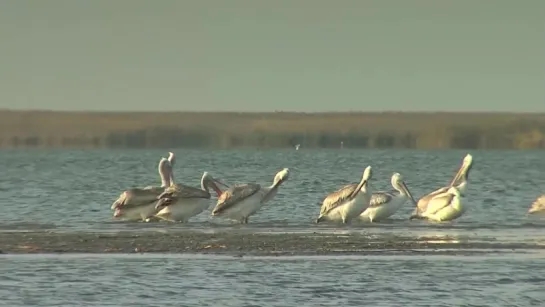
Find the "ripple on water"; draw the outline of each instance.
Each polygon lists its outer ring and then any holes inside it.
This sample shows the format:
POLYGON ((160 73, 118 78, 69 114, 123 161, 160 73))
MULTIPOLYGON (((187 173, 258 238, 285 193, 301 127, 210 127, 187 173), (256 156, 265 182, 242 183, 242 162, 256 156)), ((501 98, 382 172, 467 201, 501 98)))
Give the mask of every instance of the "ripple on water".
POLYGON ((0 306, 20 306, 31 304, 35 306, 69 305, 74 304, 119 306, 130 303, 143 306, 160 306, 176 304, 183 300, 185 306, 225 306, 243 306, 251 303, 260 306, 335 306, 361 306, 362 298, 371 306, 422 306, 437 305, 439 300, 442 306, 457 306, 471 304, 478 306, 531 306, 545 302, 545 295, 542 290, 541 268, 545 265, 545 258, 528 253, 515 257, 506 255, 457 257, 453 256, 346 256, 246 257, 240 258, 220 256, 158 254, 148 255, 33 255, 0 257, 0 306))

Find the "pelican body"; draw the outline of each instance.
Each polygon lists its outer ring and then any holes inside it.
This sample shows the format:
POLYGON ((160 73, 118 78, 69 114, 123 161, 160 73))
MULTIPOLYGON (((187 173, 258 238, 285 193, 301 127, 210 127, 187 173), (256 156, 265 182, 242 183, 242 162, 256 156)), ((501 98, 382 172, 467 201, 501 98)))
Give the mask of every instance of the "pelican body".
POLYGON ((201 189, 196 188, 180 184, 172 185, 164 190, 162 194, 157 197, 158 199, 155 208, 158 212, 155 217, 165 220, 175 222, 173 221, 187 222, 190 218, 199 214, 208 208, 211 203, 211 198, 210 187, 214 189, 218 197, 223 193, 218 186, 218 184, 225 186, 226 185, 212 177, 208 172, 204 172, 201 181, 201 189))
POLYGON ((223 192, 219 198, 215 207, 212 212, 212 216, 223 216, 233 220, 237 220, 244 224, 248 224, 248 218, 254 214, 266 203, 275 197, 280 186, 284 182, 289 178, 289 168, 284 168, 275 175, 272 186, 264 187, 255 183, 236 185, 223 192))
MULTIPOLYGON (((456 187, 457 192, 462 198, 466 192, 470 172, 473 165, 473 159, 471 154, 467 154, 464 158, 461 166, 449 185, 441 188, 423 197, 419 200, 413 213, 409 219, 426 219, 426 216, 430 216, 426 212, 434 209, 430 209, 430 203, 434 198, 436 203, 440 199, 446 202, 447 198, 442 197, 448 194, 451 187, 456 187)), ((444 216, 442 221, 451 220, 457 218, 456 214, 452 213, 454 217, 444 216)), ((459 201, 461 202, 461 197, 459 201)))
POLYGON ((371 166, 368 166, 364 171, 362 179, 357 185, 351 184, 343 187, 335 192, 330 194, 323 200, 319 216, 316 221, 316 224, 327 220, 332 221, 342 221, 342 223, 347 223, 352 219, 360 215, 368 206, 370 201, 371 195, 369 191, 368 183, 372 176, 371 166))
POLYGON ((394 173, 391 178, 391 184, 398 193, 381 191, 373 193, 368 207, 360 216, 360 220, 374 222, 386 219, 396 213, 408 198, 416 205, 416 201, 407 187, 400 173, 394 173))
POLYGON ((161 180, 161 187, 156 187, 150 186, 143 188, 132 188, 122 192, 118 199, 112 204, 111 208, 114 212, 113 217, 128 220, 145 220, 156 213, 155 204, 159 195, 164 192, 165 188, 171 185, 173 178, 172 164, 174 161, 174 157, 173 153, 169 153, 170 155, 168 159, 162 157, 159 163, 158 170, 161 180))
POLYGON ((435 195, 429 202, 427 206, 427 210, 421 213, 421 217, 432 221, 439 222, 448 221, 453 220, 461 216, 466 210, 465 206, 463 206, 462 197, 460 191, 456 187, 452 186, 445 192, 435 195))
POLYGON ((538 213, 545 213, 545 194, 543 194, 534 201, 528 211, 529 214, 538 213))

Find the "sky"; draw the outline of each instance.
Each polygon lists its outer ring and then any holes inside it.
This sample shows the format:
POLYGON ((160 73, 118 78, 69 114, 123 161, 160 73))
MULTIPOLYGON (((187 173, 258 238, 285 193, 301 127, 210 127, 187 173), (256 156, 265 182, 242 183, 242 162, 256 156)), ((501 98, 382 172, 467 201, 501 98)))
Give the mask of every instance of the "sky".
POLYGON ((47 0, 7 0, 0 3, 0 108, 27 109, 114 111, 286 111, 309 112, 347 111, 471 111, 545 112, 545 1, 541 0, 246 0, 47 0))

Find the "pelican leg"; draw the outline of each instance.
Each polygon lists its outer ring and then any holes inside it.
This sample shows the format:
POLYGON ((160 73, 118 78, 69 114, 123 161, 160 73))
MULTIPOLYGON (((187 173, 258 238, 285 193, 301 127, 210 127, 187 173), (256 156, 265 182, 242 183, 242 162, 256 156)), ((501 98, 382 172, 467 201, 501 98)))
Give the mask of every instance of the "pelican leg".
POLYGON ((245 217, 244 220, 244 224, 248 224, 248 217, 245 217))

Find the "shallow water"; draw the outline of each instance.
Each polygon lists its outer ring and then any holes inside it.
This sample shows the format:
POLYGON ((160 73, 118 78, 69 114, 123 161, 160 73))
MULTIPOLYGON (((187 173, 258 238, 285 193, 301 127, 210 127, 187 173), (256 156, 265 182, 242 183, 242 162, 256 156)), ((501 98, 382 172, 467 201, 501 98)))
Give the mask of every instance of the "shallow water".
POLYGON ((464 257, 430 256, 423 258, 399 256, 335 257, 250 257, 246 258, 169 255, 104 255, 33 255, 0 257, 0 306, 196 306, 429 306, 541 306, 545 301, 543 268, 545 259, 536 255, 514 258, 510 256, 468 256, 464 257))
MULTIPOLYGON (((392 172, 401 172, 416 199, 448 183, 467 151, 302 150, 252 150, 177 150, 176 181, 198 186, 203 171, 207 171, 228 184, 250 182, 269 184, 277 171, 284 167, 291 168, 290 179, 282 187, 275 200, 267 205, 245 225, 234 225, 220 218, 212 218, 206 211, 187 224, 117 222, 112 220, 110 206, 123 190, 135 186, 158 185, 157 162, 167 152, 158 150, 28 151, 0 151, 0 213, 2 217, 1 231, 23 231, 34 230, 112 232, 120 230, 141 231, 172 231, 197 230, 210 232, 231 229, 238 231, 292 233, 332 232, 337 233, 363 232, 372 235, 434 236, 476 242, 545 244, 545 218, 526 215, 528 207, 537 196, 545 192, 545 159, 541 151, 472 151, 474 158, 467 199, 469 208, 465 215, 453 222, 438 224, 406 220, 414 208, 408 202, 391 220, 376 224, 330 225, 313 223, 319 211, 318 202, 328 193, 347 183, 358 181, 364 168, 372 164, 374 173, 372 184, 373 189, 389 189, 392 172)), ((543 292, 545 257, 536 253, 531 259, 526 256, 395 256, 352 258, 266 258, 182 258, 163 255, 122 258, 115 256, 4 256, 0 258, 0 298, 0 306, 71 306, 78 302, 87 306, 161 306, 183 302, 185 306, 325 306, 332 305, 355 306, 367 305, 382 306, 529 306, 545 300, 543 292)))

